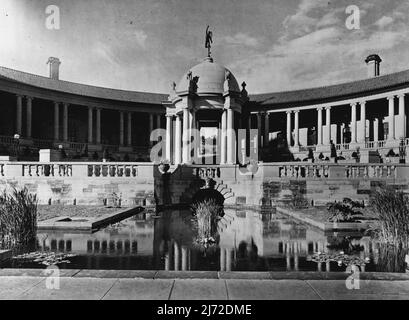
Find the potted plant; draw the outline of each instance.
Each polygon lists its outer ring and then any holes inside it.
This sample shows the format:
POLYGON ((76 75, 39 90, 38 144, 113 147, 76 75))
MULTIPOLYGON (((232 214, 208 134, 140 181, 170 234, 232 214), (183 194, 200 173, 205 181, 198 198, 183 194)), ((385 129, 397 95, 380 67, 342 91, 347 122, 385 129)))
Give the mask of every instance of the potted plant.
POLYGON ((249 162, 248 160, 247 167, 246 165, 247 170, 253 174, 255 174, 257 172, 258 168, 258 164, 256 160, 252 159, 249 162))
POLYGON ((387 161, 387 162, 394 163, 399 163, 400 161, 399 155, 395 153, 393 149, 390 149, 386 155, 387 161))
POLYGON ((169 171, 170 167, 170 161, 168 159, 164 159, 163 161, 162 159, 158 167, 161 173, 167 173, 169 171))

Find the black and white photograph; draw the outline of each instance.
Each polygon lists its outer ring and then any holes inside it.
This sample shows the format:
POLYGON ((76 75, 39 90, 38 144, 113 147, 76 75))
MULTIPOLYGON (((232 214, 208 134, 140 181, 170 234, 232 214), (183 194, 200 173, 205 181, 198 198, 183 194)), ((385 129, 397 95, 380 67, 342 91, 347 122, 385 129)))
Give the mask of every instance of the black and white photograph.
POLYGON ((152 304, 138 305, 155 319, 220 319, 236 316, 245 319, 262 319, 256 301, 293 300, 409 300, 409 120, 409 0, 0 0, 0 300, 148 300, 152 304))

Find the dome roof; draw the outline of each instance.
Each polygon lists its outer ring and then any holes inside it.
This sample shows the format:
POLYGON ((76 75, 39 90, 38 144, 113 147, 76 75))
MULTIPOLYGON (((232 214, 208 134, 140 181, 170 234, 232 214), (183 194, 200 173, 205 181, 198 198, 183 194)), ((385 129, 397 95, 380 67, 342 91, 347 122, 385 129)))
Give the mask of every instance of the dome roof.
POLYGON ((228 87, 230 91, 240 92, 239 86, 233 74, 225 67, 213 62, 213 60, 211 57, 207 57, 204 61, 197 65, 191 68, 182 78, 177 86, 176 91, 179 92, 187 91, 189 87, 189 74, 191 73, 191 78, 198 77, 197 88, 197 94, 206 94, 208 93, 213 94, 222 94, 226 91, 224 87, 225 85, 226 74, 229 74, 228 87))

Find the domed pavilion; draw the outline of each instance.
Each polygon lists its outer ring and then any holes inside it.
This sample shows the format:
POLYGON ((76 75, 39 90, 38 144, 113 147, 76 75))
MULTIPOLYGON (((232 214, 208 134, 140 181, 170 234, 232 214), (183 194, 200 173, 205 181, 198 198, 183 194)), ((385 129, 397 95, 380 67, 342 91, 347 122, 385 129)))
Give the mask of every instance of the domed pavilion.
POLYGON ((237 160, 237 130, 242 128, 242 118, 248 114, 244 110, 244 106, 248 99, 244 81, 241 89, 236 79, 229 69, 214 62, 213 58, 209 55, 202 62, 188 70, 183 76, 177 85, 173 83, 171 92, 167 101, 163 103, 166 108, 166 158, 175 164, 193 164, 197 163, 216 164, 235 164, 237 160))

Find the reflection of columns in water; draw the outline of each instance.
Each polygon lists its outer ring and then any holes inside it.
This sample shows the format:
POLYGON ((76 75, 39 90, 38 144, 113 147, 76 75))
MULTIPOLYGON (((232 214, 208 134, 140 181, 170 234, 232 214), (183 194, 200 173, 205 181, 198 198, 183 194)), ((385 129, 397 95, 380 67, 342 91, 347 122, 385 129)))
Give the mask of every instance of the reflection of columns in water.
POLYGON ((187 254, 188 256, 187 248, 186 246, 182 246, 181 250, 182 252, 182 271, 187 271, 187 258, 188 260, 187 254))
MULTIPOLYGON (((165 254, 165 271, 169 271, 170 269, 169 253, 169 252, 165 254)), ((169 249, 170 251, 170 248, 169 249)))
POLYGON ((175 241, 174 246, 174 270, 177 271, 179 270, 179 247, 177 243, 175 241))
POLYGON ((225 271, 225 256, 226 252, 225 252, 224 248, 220 248, 220 271, 225 271))
POLYGON ((232 253, 233 253, 231 248, 226 248, 226 271, 231 271, 232 261, 232 253))
POLYGON ((174 242, 172 241, 168 241, 168 247, 169 263, 169 270, 172 270, 173 266, 172 267, 172 263, 174 256, 173 252, 174 242))
POLYGON ((287 271, 290 271, 291 269, 291 262, 290 249, 290 245, 287 241, 284 245, 284 252, 286 255, 286 267, 287 271))
POLYGON ((300 243, 296 242, 294 244, 294 270, 297 271, 298 271, 299 267, 299 261, 298 254, 300 250, 299 251, 300 247, 299 249, 299 244, 300 243))

